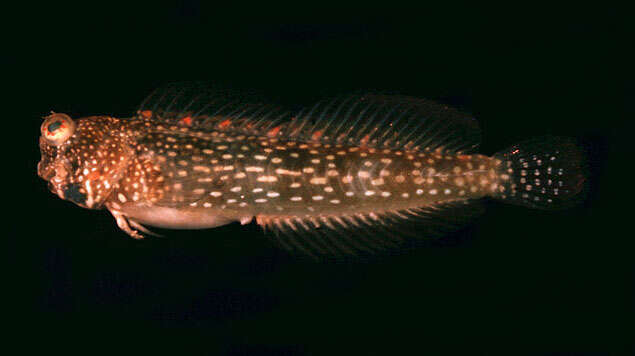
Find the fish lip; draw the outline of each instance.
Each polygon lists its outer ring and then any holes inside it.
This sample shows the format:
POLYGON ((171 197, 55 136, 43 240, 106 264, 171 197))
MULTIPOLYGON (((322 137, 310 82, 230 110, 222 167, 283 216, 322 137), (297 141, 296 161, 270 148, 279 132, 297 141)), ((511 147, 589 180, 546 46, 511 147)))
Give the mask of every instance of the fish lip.
POLYGON ((47 186, 50 191, 55 195, 62 199, 65 199, 64 190, 64 186, 66 185, 63 181, 57 182, 52 181, 54 180, 49 180, 47 186))
POLYGON ((68 171, 64 164, 47 163, 43 161, 39 161, 37 167, 38 174, 43 180, 47 181, 47 186, 50 191, 55 195, 59 196, 60 198, 65 199, 64 192, 64 187, 67 183, 68 177, 68 171))
POLYGON ((50 181, 48 181, 47 187, 53 194, 58 195, 58 190, 54 183, 50 181))
POLYGON ((49 181, 54 175, 54 169, 50 167, 52 166, 50 164, 45 166, 43 161, 39 161, 37 165, 37 171, 39 176, 43 179, 47 181, 49 181))

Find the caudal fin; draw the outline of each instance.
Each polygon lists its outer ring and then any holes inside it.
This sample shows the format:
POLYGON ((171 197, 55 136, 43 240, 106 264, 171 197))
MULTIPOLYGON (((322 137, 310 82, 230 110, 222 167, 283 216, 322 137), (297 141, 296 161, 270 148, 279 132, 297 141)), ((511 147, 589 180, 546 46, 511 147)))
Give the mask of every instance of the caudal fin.
POLYGON ((560 209, 570 207, 582 199, 586 184, 586 173, 583 152, 573 139, 560 137, 542 137, 522 142, 498 153, 493 157, 502 161, 498 169, 500 189, 493 197, 513 204, 542 209, 560 209))

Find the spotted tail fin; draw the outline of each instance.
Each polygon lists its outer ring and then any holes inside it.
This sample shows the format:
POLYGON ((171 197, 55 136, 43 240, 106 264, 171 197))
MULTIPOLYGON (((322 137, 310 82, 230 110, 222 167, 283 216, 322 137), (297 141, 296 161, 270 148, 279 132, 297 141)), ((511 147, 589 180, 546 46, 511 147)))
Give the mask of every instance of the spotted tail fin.
POLYGON ((583 198, 586 185, 586 173, 582 150, 573 139, 560 137, 552 137, 548 136, 529 140, 515 145, 496 154, 494 158, 501 160, 498 170, 499 182, 499 190, 494 196, 498 199, 514 204, 541 209, 562 209, 574 205, 583 198))

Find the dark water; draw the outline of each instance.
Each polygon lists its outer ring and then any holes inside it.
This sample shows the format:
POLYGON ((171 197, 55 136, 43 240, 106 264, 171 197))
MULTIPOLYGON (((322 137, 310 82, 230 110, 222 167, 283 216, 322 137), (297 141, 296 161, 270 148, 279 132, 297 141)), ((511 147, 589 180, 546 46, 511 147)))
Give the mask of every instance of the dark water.
POLYGON ((4 170, 14 184, 4 187, 11 198, 4 202, 11 212, 4 241, 8 275, 5 306, 16 334, 28 340, 51 338, 51 349, 79 348, 76 340, 94 340, 92 348, 138 340, 135 350, 176 342, 179 351, 203 350, 213 354, 384 354, 421 353, 441 347, 464 352, 491 348, 540 354, 559 351, 624 353, 630 346, 627 323, 632 323, 633 247, 628 230, 619 231, 627 211, 621 205, 633 179, 626 174, 632 145, 619 134, 625 131, 624 90, 629 88, 619 33, 623 33, 617 10, 578 14, 569 9, 503 14, 485 9, 377 9, 363 15, 355 8, 326 13, 258 8, 214 7, 194 2, 148 8, 42 9, 31 16, 33 33, 22 22, 2 59, 12 81, 7 122, 22 124, 17 132, 8 132, 10 164, 4 170), (96 114, 129 115, 151 89, 170 81, 211 80, 234 88, 258 91, 283 104, 303 106, 326 96, 363 91, 390 92, 439 100, 474 114, 483 129, 482 153, 491 154, 517 141, 545 134, 578 137, 588 150, 592 184, 587 202, 566 212, 543 212, 489 202, 486 214, 464 229, 418 250, 362 264, 313 264, 299 261, 276 249, 256 227, 232 225, 205 231, 171 232, 169 238, 136 241, 119 231, 108 212, 83 210, 52 195, 37 175, 39 118, 52 110, 76 117, 96 114), (65 14, 52 20, 53 9, 65 14))

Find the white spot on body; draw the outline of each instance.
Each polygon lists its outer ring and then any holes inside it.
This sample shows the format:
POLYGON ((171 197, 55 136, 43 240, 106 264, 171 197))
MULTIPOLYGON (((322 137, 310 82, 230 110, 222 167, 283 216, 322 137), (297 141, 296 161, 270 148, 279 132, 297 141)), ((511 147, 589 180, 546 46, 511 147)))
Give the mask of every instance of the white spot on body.
POLYGON ((274 176, 261 176, 257 178, 258 183, 259 182, 269 182, 269 183, 278 181, 278 178, 274 176))
POLYGON ((297 176, 301 175, 301 172, 297 171, 292 171, 285 169, 279 168, 275 170, 275 173, 281 175, 286 175, 297 176))
POLYGON ((377 178, 379 179, 375 179, 371 180, 371 184, 375 186, 383 185, 384 184, 384 180, 381 178, 377 178))
POLYGON ((193 167, 193 170, 197 172, 210 173, 211 171, 209 167, 203 166, 198 166, 198 165, 193 167))
POLYGON ((321 177, 312 177, 309 182, 314 185, 322 185, 327 184, 327 178, 321 177))

